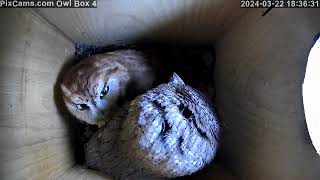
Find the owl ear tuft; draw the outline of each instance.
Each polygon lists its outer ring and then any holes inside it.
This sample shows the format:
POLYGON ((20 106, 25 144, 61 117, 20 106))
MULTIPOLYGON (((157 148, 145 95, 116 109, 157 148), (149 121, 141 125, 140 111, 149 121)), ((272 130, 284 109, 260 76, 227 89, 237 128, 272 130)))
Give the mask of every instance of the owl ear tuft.
POLYGON ((185 84, 181 78, 174 72, 170 79, 170 82, 174 83, 172 84, 181 85, 185 85, 185 84))
POLYGON ((69 97, 72 95, 72 94, 67 87, 63 84, 60 85, 62 91, 64 95, 64 96, 69 97))

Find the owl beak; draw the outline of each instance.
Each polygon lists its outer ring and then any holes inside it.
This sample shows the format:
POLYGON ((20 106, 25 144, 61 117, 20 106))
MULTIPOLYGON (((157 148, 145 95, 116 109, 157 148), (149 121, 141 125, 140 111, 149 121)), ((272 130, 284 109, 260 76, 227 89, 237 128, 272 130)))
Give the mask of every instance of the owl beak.
POLYGON ((92 101, 92 106, 93 104, 94 108, 99 115, 99 116, 104 117, 105 117, 106 113, 104 110, 100 110, 98 107, 96 102, 94 101, 92 101))

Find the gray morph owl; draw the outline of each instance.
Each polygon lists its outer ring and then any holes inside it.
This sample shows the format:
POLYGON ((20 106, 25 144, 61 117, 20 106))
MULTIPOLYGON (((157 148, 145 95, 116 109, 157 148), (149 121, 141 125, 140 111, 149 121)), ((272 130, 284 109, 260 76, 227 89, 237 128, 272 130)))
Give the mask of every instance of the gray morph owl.
POLYGON ((162 84, 155 88, 148 91, 135 99, 118 111, 116 115, 107 122, 106 126, 95 134, 86 145, 85 150, 86 158, 86 162, 89 167, 99 170, 112 175, 118 179, 130 179, 153 178, 157 177, 164 178, 170 178, 179 177, 192 174, 196 172, 212 161, 215 156, 218 145, 218 141, 220 130, 218 119, 213 109, 209 104, 207 100, 200 92, 185 84, 177 74, 174 73, 169 83, 162 84))

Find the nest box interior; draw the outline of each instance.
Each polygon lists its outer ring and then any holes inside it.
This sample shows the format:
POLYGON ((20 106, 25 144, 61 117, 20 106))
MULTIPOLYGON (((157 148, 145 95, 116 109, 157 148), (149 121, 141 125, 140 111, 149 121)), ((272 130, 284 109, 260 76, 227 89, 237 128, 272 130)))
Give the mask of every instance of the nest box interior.
POLYGON ((73 58, 76 43, 101 46, 116 44, 123 44, 140 41, 194 44, 210 43, 215 48, 216 54, 215 70, 212 74, 216 89, 216 106, 224 128, 221 146, 219 150, 220 156, 219 163, 209 167, 195 177, 206 179, 233 180, 239 179, 254 180, 320 180, 320 159, 310 139, 305 119, 302 95, 302 88, 308 56, 313 43, 314 36, 320 32, 320 11, 316 9, 291 9, 275 8, 265 13, 266 9, 241 9, 239 1, 213 0, 110 0, 98 2, 98 8, 86 9, 1 9, 0 38, 0 134, 1 142, 0 149, 1 159, 0 172, 2 179, 104 179, 109 177, 91 170, 86 169, 76 164, 72 148, 72 134, 67 113, 59 109, 59 101, 56 84, 63 66, 73 58))

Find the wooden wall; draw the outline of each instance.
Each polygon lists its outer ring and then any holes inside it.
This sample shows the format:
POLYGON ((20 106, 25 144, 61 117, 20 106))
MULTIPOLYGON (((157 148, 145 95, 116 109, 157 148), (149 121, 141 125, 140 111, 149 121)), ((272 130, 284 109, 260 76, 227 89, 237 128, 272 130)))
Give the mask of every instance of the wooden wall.
POLYGON ((307 58, 315 35, 320 32, 320 11, 316 9, 273 9, 265 16, 261 16, 263 9, 251 10, 229 29, 216 43, 217 59, 216 71, 217 105, 224 127, 224 135, 222 152, 224 156, 225 164, 244 180, 305 180, 320 180, 320 159, 311 143, 307 129, 304 114, 302 98, 302 85, 307 58))
POLYGON ((157 41, 166 41, 196 43, 211 43, 235 20, 246 11, 240 8, 240 2, 237 0, 142 0, 135 1, 129 0, 101 0, 97 2, 98 8, 88 9, 38 9, 37 12, 49 22, 65 33, 65 35, 75 42, 81 43, 98 45, 119 44, 137 40, 146 41, 150 40, 157 41))
POLYGON ((74 164, 69 145, 69 135, 67 130, 66 123, 63 119, 63 115, 59 114, 54 99, 54 86, 59 72, 62 65, 74 52, 73 44, 58 33, 46 23, 42 21, 30 11, 25 9, 1 9, 0 16, 2 18, 0 32, 0 132, 0 173, 1 179, 49 179, 61 174, 74 164))

